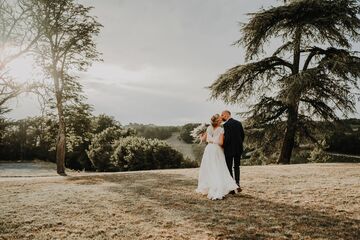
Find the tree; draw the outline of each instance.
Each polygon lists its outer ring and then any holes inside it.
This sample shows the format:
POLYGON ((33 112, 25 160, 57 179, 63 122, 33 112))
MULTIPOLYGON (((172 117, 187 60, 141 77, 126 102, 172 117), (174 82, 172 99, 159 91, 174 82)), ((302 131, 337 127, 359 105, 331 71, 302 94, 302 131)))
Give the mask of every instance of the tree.
POLYGON ((58 174, 65 175, 66 134, 66 127, 63 104, 66 82, 75 81, 74 71, 85 71, 90 64, 95 60, 100 60, 94 39, 99 33, 101 26, 94 17, 90 15, 91 7, 86 7, 71 0, 61 0, 57 1, 43 0, 33 0, 34 10, 34 21, 38 29, 43 29, 43 34, 38 43, 37 48, 37 60, 43 68, 48 78, 52 80, 53 87, 52 92, 55 98, 59 125, 56 149, 56 154, 57 170, 58 174))
POLYGON ((117 121, 114 118, 114 117, 103 114, 97 115, 99 116, 94 117, 92 123, 93 133, 96 134, 100 133, 106 129, 109 128, 113 127, 119 129, 119 130, 122 129, 121 124, 117 121))
POLYGON ((93 165, 98 171, 105 171, 110 170, 115 171, 116 167, 111 163, 110 159, 112 154, 114 150, 114 145, 113 147, 114 142, 124 137, 133 136, 127 132, 123 130, 117 126, 113 126, 106 129, 99 133, 94 134, 92 141, 87 152, 87 154, 93 165))
POLYGON ((247 103, 249 98, 253 102, 247 115, 250 126, 258 128, 269 128, 269 125, 276 124, 282 126, 284 130, 278 163, 289 164, 297 133, 301 132, 314 139, 306 126, 315 118, 330 122, 338 118, 339 113, 346 114, 355 112, 356 92, 359 88, 360 66, 360 59, 356 52, 351 51, 351 41, 359 41, 360 20, 358 16, 360 9, 357 0, 341 0, 337 1, 325 0, 300 0, 298 1, 289 1, 286 5, 270 8, 250 15, 251 19, 241 28, 242 36, 235 44, 244 46, 246 50, 246 63, 232 68, 220 76, 210 87, 213 98, 220 98, 228 103, 247 103), (264 45, 274 38, 281 39, 284 43, 270 56, 259 60, 260 56, 264 54, 264 45))
POLYGON ((0 107, 2 107, 11 99, 16 97, 23 92, 29 91, 36 86, 25 83, 21 84, 15 81, 8 73, 8 65, 18 58, 29 52, 41 36, 41 28, 33 28, 31 20, 32 7, 33 6, 26 1, 22 0, 6 1, 8 0, 0 0, 0 107))
POLYGON ((87 156, 86 151, 89 147, 92 136, 92 110, 92 106, 86 103, 87 98, 83 94, 83 90, 81 84, 75 80, 76 81, 67 81, 64 90, 63 102, 64 110, 64 117, 66 125, 66 148, 67 152, 66 157, 66 165, 72 169, 82 170, 84 169, 88 170, 92 168, 92 164, 87 156))

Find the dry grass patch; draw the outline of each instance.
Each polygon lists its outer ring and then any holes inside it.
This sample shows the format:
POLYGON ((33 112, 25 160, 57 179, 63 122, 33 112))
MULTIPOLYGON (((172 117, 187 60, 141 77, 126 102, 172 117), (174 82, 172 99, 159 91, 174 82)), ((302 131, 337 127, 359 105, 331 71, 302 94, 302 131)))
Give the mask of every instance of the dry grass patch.
POLYGON ((324 165, 302 165, 300 171, 292 166, 247 167, 242 169, 243 186, 245 190, 244 194, 230 196, 222 201, 210 201, 206 198, 195 193, 197 169, 165 171, 111 174, 95 174, 63 178, 11 179, 0 182, 1 191, 0 222, 0 239, 357 239, 360 234, 359 210, 352 211, 353 205, 358 206, 359 188, 353 178, 359 179, 359 165, 353 165, 354 172, 347 169, 349 165, 345 165, 341 168, 336 165, 328 166, 329 176, 335 171, 341 172, 342 178, 336 181, 330 177, 325 181, 324 165), (328 186, 329 190, 324 190, 322 184, 328 186), (343 201, 354 202, 353 204, 344 204, 343 201), (339 211, 336 205, 340 205, 343 211, 339 211), (340 190, 335 191, 340 182, 340 190), (346 201, 343 194, 348 193, 346 201), (315 178, 320 183, 312 182, 315 178), (314 195, 317 190, 318 196, 314 195))

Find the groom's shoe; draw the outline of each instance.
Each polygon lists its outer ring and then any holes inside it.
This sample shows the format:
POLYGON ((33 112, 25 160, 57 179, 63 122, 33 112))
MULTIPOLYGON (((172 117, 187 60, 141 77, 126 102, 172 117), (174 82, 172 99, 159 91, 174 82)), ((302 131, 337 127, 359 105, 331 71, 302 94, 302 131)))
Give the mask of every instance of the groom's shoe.
POLYGON ((237 189, 238 194, 239 193, 243 191, 242 190, 239 186, 237 189))

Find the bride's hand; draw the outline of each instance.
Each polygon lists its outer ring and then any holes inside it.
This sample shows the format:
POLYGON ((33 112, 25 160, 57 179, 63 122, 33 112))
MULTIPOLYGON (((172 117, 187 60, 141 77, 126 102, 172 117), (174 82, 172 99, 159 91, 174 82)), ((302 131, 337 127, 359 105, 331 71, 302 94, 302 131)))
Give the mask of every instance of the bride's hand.
POLYGON ((206 133, 202 133, 200 136, 200 141, 202 142, 206 141, 206 136, 207 138, 206 133))

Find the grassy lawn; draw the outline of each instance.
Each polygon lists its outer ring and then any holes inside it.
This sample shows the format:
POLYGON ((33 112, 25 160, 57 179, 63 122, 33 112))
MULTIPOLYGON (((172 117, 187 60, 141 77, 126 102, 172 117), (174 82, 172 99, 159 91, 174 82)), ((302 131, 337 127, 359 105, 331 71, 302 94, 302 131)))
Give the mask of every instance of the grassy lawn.
POLYGON ((360 235, 360 164, 310 164, 306 165, 245 167, 241 168, 243 193, 229 196, 221 201, 212 201, 194 192, 197 182, 196 178, 198 169, 189 169, 106 174, 71 173, 70 177, 0 177, 0 239, 357 239, 360 235))

